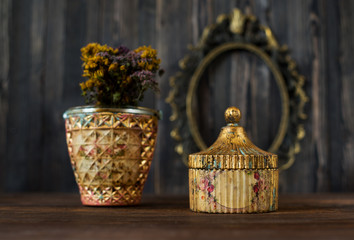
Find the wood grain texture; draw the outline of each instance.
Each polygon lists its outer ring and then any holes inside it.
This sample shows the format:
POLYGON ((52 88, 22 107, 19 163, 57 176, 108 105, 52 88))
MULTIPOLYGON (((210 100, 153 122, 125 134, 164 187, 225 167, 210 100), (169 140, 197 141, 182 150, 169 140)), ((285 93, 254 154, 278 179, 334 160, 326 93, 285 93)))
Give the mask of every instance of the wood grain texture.
MULTIPOLYGON (((273 4, 282 4, 285 11, 291 12, 291 14, 285 15, 283 19, 275 19, 276 15, 272 16, 275 26, 271 28, 275 30, 278 23, 286 29, 286 34, 283 39, 279 39, 279 42, 287 44, 292 51, 292 56, 298 65, 300 73, 306 77, 306 91, 311 100, 308 104, 307 109, 308 118, 305 123, 306 136, 301 145, 302 150, 296 157, 296 161, 292 168, 287 173, 280 175, 281 191, 302 191, 306 192, 319 191, 318 186, 319 182, 322 177, 320 168, 320 164, 326 162, 327 158, 327 144, 326 113, 323 112, 325 104, 325 93, 322 88, 326 86, 323 74, 325 67, 323 63, 324 54, 322 44, 323 37, 319 28, 321 23, 318 17, 317 8, 318 1, 299 1, 295 2, 291 1, 282 2, 280 1, 273 4), (296 178, 296 181, 292 180, 296 178), (291 23, 296 22, 296 24, 291 23)), ((278 37, 278 31, 274 32, 278 37)), ((277 14, 282 14, 278 11, 277 14)))
POLYGON ((31 17, 32 11, 28 11, 32 8, 32 1, 21 2, 19 1, 12 1, 11 4, 10 22, 9 29, 11 29, 9 42, 10 42, 9 50, 10 52, 9 67, 8 102, 7 123, 6 152, 2 174, 5 178, 4 187, 5 190, 19 190, 28 188, 27 180, 29 175, 28 168, 29 161, 27 159, 29 152, 29 148, 28 144, 30 140, 29 130, 30 126, 28 116, 30 116, 30 93, 29 95, 30 83, 29 81, 31 72, 30 70, 31 38, 31 17))
POLYGON ((64 110, 73 104, 80 104, 80 93, 78 89, 74 87, 80 80, 80 74, 73 70, 70 66, 80 67, 80 61, 76 59, 81 55, 77 46, 82 43, 82 32, 82 28, 78 27, 80 23, 79 19, 73 19, 72 15, 81 13, 74 12, 79 8, 78 4, 69 5, 67 1, 47 1, 47 22, 46 51, 45 58, 46 66, 45 73, 43 113, 42 118, 43 124, 41 133, 42 135, 42 151, 43 157, 41 165, 41 184, 40 189, 46 191, 62 191, 66 188, 72 190, 76 186, 71 183, 75 179, 70 176, 71 171, 71 167, 68 163, 68 153, 62 150, 66 147, 65 138, 65 132, 62 131, 63 125, 62 118, 62 114, 64 110), (78 36, 72 36, 77 32, 78 36), (68 99, 68 95, 73 96, 68 99), (74 29, 76 26, 79 30, 74 29))
POLYGON ((82 207, 78 195, 66 194, 17 194, 0 196, 0 227, 2 239, 91 239, 112 238, 135 239, 255 239, 352 239, 354 232, 354 194, 321 194, 299 195, 286 195, 280 196, 279 211, 270 213, 258 214, 215 214, 195 213, 189 210, 188 197, 145 197, 139 206, 109 208, 103 207, 82 207))
MULTIPOLYGON (((9 0, 5 0, 0 2, 0 44, 0 147, 0 169, 5 169, 5 160, 7 153, 6 151, 7 147, 7 126, 8 100, 8 93, 9 75, 10 57, 10 53, 9 49, 10 45, 10 29, 9 25, 11 14, 11 4, 9 0)), ((0 179, 0 191, 2 191, 4 187, 4 179, 3 175, 0 179)))
POLYGON ((187 44, 191 42, 192 38, 191 29, 191 1, 169 1, 157 0, 157 11, 156 28, 157 34, 157 44, 156 46, 159 51, 159 55, 162 60, 162 67, 167 73, 159 80, 161 91, 157 104, 157 108, 163 111, 164 117, 163 123, 160 121, 158 137, 157 155, 155 168, 159 175, 157 182, 157 194, 169 192, 174 193, 185 193, 188 182, 187 177, 187 168, 178 157, 173 148, 173 143, 170 137, 166 138, 169 135, 172 125, 168 118, 171 114, 170 106, 163 100, 167 98, 170 88, 168 78, 178 71, 178 62, 184 55, 187 51, 187 44), (177 42, 176 36, 181 36, 177 42))
MULTIPOLYGON (((341 73, 340 77, 341 80, 336 92, 329 91, 329 95, 334 96, 340 96, 340 104, 333 106, 335 112, 337 106, 339 108, 334 114, 332 107, 328 110, 334 119, 333 123, 337 128, 337 132, 333 133, 336 135, 340 135, 341 145, 339 146, 331 141, 333 147, 332 152, 333 152, 332 161, 334 162, 337 157, 334 154, 337 149, 340 153, 339 158, 343 160, 340 165, 342 166, 341 188, 347 190, 354 191, 353 181, 352 181, 351 177, 354 173, 354 107, 353 109, 354 97, 353 64, 350 63, 354 52, 354 48, 353 44, 354 38, 354 33, 351 27, 351 23, 354 21, 354 17, 352 13, 354 10, 354 5, 352 1, 347 5, 342 2, 338 2, 339 6, 340 24, 340 39, 337 43, 340 47, 336 54, 334 59, 338 61, 339 59, 341 73)), ((336 80, 332 78, 331 81, 336 80)))
POLYGON ((46 52, 46 38, 47 22, 42 20, 47 19, 47 6, 45 1, 41 0, 34 0, 29 11, 31 12, 30 29, 30 51, 29 55, 30 65, 30 72, 28 76, 29 86, 28 91, 29 95, 28 108, 30 112, 27 119, 29 125, 28 132, 28 155, 31 156, 32 162, 27 161, 28 175, 28 186, 29 190, 36 191, 40 190, 41 182, 40 175, 36 172, 41 165, 43 157, 42 149, 43 145, 43 136, 41 133, 42 127, 44 124, 42 116, 43 116, 43 103, 44 101, 45 71, 44 71, 46 64, 45 56, 46 52))
MULTIPOLYGON (((160 94, 147 93, 142 105, 162 110, 165 116, 160 122, 157 146, 151 172, 144 193, 171 194, 186 194, 188 189, 187 168, 174 150, 174 142, 169 135, 173 126, 169 119, 171 108, 165 101, 170 89, 169 78, 179 70, 178 63, 188 51, 188 44, 195 45, 206 26, 215 22, 218 15, 228 13, 235 7, 240 8, 243 12, 256 15, 262 24, 267 25, 272 29, 279 43, 289 47, 293 59, 297 62, 299 73, 306 77, 305 90, 311 101, 305 106, 308 118, 304 123, 306 137, 301 143, 301 151, 296 157, 295 165, 280 175, 280 192, 291 192, 354 191, 354 113, 353 48, 354 36, 353 20, 354 4, 350 1, 318 0, 266 0, 262 1, 254 0, 191 0, 176 1, 160 0, 79 0, 75 1, 35 0, 1 0, 0 8, 0 191, 77 191, 67 152, 62 114, 69 107, 83 104, 78 83, 82 81, 81 72, 80 47, 94 41, 115 46, 122 44, 132 48, 142 45, 150 45, 158 50, 166 74, 158 80, 161 87, 160 94)), ((231 104, 239 106, 244 114, 243 124, 254 142, 263 147, 269 145, 276 130, 280 115, 277 88, 271 73, 256 57, 246 53, 231 53, 220 58, 207 70, 200 84, 198 98, 200 110, 196 109, 201 128, 208 143, 212 143, 223 124, 223 110, 231 104)))

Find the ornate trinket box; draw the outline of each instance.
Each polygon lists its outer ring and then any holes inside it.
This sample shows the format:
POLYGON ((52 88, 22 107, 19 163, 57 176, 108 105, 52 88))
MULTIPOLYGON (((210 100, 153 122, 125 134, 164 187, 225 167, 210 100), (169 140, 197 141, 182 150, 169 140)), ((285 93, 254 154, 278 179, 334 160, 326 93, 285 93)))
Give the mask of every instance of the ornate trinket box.
POLYGON ((239 109, 235 107, 229 107, 225 113, 225 118, 228 126, 223 127, 219 136, 215 143, 210 147, 203 151, 189 155, 189 185, 190 209, 197 212, 220 213, 256 213, 274 211, 278 209, 278 183, 279 179, 278 162, 278 156, 260 149, 253 144, 248 137, 243 127, 239 126, 238 123, 241 117, 241 113, 239 109))

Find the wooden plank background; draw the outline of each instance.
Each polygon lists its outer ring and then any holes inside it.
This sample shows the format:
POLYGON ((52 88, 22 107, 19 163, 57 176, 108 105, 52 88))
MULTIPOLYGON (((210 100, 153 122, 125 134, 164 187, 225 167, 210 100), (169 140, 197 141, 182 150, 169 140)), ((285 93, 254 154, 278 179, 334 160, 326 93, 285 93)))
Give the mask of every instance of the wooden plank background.
MULTIPOLYGON (((236 7, 247 13, 255 14, 262 23, 271 27, 280 44, 288 45, 301 73, 307 78, 305 89, 311 100, 306 107, 308 118, 305 124, 307 135, 301 143, 302 152, 297 155, 295 164, 281 175, 280 190, 286 192, 354 191, 354 78, 353 71, 354 59, 354 2, 330 0, 251 0, 247 1, 209 0, 187 0, 179 1, 157 0, 62 0, 1 0, 0 8, 0 192, 29 191, 77 191, 66 148, 64 124, 62 113, 69 107, 83 104, 78 83, 82 81, 81 74, 80 47, 93 41, 114 46, 122 44, 132 48, 145 44, 157 48, 166 74, 159 80, 161 92, 158 96, 148 92, 142 105, 163 110, 164 118, 160 122, 157 149, 145 192, 160 194, 187 194, 187 169, 174 151, 174 143, 169 134, 173 126, 169 119, 171 108, 165 101, 170 89, 168 79, 178 71, 178 62, 188 51, 187 44, 196 44, 205 26, 213 23, 219 14, 228 13, 236 7)), ((280 118, 278 97, 274 91, 275 86, 271 74, 264 65, 252 56, 233 53, 222 58, 208 70, 208 78, 201 85, 200 96, 209 101, 199 113, 200 117, 210 119, 202 127, 214 139, 223 123, 221 113, 228 104, 236 104, 245 112, 243 123, 256 143, 265 146, 270 145, 275 129, 274 124, 280 118)))

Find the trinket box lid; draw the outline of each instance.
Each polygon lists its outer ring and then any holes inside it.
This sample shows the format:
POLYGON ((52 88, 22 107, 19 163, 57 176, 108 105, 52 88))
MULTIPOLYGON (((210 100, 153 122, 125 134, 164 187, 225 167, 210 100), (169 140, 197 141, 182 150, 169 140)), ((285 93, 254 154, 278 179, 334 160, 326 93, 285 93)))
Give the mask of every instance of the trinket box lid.
POLYGON ((227 126, 223 127, 216 141, 208 148, 200 152, 189 155, 189 168, 210 169, 277 169, 278 161, 278 155, 264 151, 254 145, 248 137, 243 127, 239 126, 239 121, 241 118, 241 113, 239 109, 235 107, 229 107, 225 112, 225 119, 227 123, 227 126))

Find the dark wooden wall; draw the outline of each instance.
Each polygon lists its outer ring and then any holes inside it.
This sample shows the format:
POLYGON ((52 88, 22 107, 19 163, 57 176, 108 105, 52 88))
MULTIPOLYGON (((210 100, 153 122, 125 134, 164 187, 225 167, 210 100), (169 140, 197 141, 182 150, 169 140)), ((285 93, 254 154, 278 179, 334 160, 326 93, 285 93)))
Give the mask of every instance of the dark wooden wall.
MULTIPOLYGON (((160 109, 164 112, 164 118, 160 123, 158 144, 152 169, 145 192, 161 194, 187 194, 187 169, 174 151, 169 133, 173 127, 168 118, 172 111, 165 100, 170 89, 168 78, 178 72, 178 61, 188 52, 187 44, 196 44, 205 26, 214 22, 219 14, 228 13, 235 7, 257 16, 263 24, 270 26, 281 44, 287 44, 292 51, 292 57, 297 61, 300 73, 307 77, 306 90, 311 99, 306 108, 308 116, 305 126, 307 134, 301 144, 302 150, 292 168, 281 174, 281 192, 350 191, 354 190, 354 50, 354 1, 320 0, 252 0, 247 1, 209 0, 189 0, 179 1, 157 0, 62 0, 0 0, 0 191, 74 191, 76 187, 67 154, 62 113, 69 107, 83 104, 78 85, 81 80, 80 48, 89 42, 94 41, 115 46, 123 44, 131 48, 144 44, 157 48, 166 74, 160 79, 161 93, 156 96, 150 93, 145 97, 144 106, 160 109)), ((268 72, 257 71, 258 80, 268 72)))

